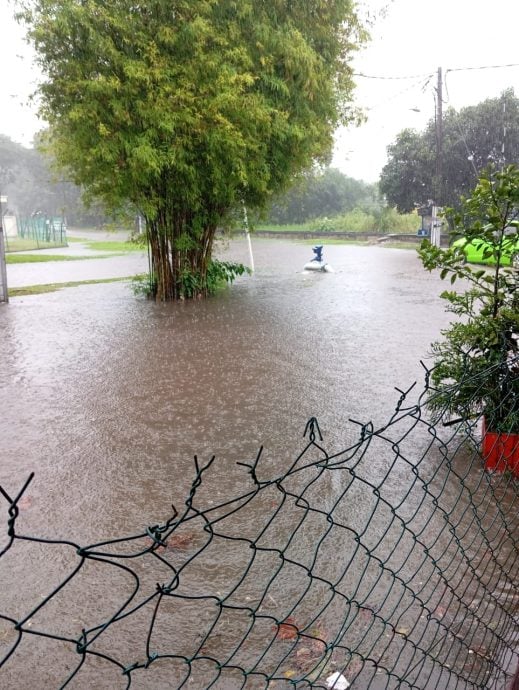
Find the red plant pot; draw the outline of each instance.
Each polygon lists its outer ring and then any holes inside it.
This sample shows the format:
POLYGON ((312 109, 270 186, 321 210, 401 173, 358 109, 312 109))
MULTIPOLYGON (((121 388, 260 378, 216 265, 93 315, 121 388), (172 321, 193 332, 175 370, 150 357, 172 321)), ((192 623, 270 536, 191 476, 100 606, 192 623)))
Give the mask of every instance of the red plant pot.
POLYGON ((499 433, 486 430, 485 421, 483 419, 482 436, 482 453, 485 464, 485 469, 500 472, 510 470, 515 476, 519 477, 519 434, 513 433, 499 433))

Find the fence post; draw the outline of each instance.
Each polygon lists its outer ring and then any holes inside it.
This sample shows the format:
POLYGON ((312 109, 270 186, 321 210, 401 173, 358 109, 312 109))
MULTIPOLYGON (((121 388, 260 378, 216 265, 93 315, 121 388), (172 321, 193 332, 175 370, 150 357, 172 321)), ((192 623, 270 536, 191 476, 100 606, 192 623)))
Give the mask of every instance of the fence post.
POLYGON ((0 215, 0 302, 8 302, 7 276, 5 256, 5 245, 4 240, 3 225, 1 221, 1 213, 0 215))

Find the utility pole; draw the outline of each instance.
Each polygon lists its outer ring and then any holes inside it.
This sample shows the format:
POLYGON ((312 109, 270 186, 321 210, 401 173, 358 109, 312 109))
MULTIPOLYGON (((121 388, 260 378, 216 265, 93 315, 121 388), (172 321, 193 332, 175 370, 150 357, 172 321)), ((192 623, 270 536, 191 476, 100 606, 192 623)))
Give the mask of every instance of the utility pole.
POLYGON ((442 93, 442 68, 438 67, 437 77, 436 100, 435 125, 436 141, 436 165, 435 170, 434 203, 432 211, 431 240, 432 244, 439 247, 441 242, 441 220, 438 219, 438 207, 441 207, 443 203, 443 168, 442 164, 443 152, 443 119, 442 104, 443 100, 442 93))
POLYGON ((443 119, 442 104, 443 100, 442 95, 442 68, 438 67, 436 103, 436 115, 435 120, 436 128, 436 180, 435 199, 436 205, 441 206, 443 202, 443 171, 442 166, 443 150, 443 119))
POLYGON ((501 171, 504 168, 506 159, 506 152, 505 147, 507 131, 506 126, 506 98, 503 93, 503 135, 501 155, 501 171))

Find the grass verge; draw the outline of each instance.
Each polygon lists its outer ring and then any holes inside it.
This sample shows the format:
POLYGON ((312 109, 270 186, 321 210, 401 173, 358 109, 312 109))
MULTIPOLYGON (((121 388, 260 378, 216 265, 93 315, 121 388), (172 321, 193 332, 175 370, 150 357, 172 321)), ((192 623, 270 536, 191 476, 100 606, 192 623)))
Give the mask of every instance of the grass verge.
POLYGON ((294 224, 280 225, 262 224, 258 224, 253 228, 259 232, 266 231, 283 233, 288 232, 311 232, 312 228, 309 224, 294 224))
POLYGON ((374 241, 350 239, 326 239, 322 238, 306 239, 297 240, 297 238, 294 240, 298 243, 308 245, 321 245, 325 246, 330 245, 359 245, 364 246, 369 245, 373 245, 374 241))
POLYGON ((144 251, 145 247, 137 245, 137 244, 125 241, 99 241, 85 240, 84 242, 90 249, 98 251, 125 252, 144 251))
POLYGON ((43 254, 6 254, 6 263, 9 264, 34 263, 51 262, 74 261, 110 258, 114 256, 118 256, 123 255, 123 253, 113 254, 91 255, 74 256, 43 254))
POLYGON ((64 288, 75 287, 83 285, 98 284, 129 281, 135 277, 133 276, 124 277, 86 280, 80 281, 72 281, 64 283, 60 283, 37 285, 15 288, 8 289, 9 297, 19 297, 47 293, 57 291, 64 288))
POLYGON ((48 249, 66 247, 67 245, 56 243, 49 243, 39 242, 32 239, 10 238, 6 238, 5 247, 6 253, 35 250, 44 249, 48 249))
POLYGON ((417 243, 413 243, 402 241, 401 242, 395 241, 391 242, 387 241, 379 244, 379 246, 388 248, 403 249, 418 250, 420 245, 417 243))
POLYGON ((401 249, 418 249, 419 244, 410 242, 396 240, 392 241, 379 242, 371 240, 367 240, 363 241, 359 239, 358 240, 324 239, 310 239, 305 239, 298 241, 298 243, 308 245, 314 245, 321 244, 325 247, 328 245, 349 245, 366 246, 401 249))

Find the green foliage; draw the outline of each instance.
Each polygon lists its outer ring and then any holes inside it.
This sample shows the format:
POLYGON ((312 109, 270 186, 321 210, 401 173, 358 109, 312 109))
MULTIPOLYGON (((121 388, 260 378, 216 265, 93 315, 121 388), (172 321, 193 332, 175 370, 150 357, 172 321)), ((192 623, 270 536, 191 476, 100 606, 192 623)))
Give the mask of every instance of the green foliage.
MULTIPOLYGON (((394 209, 385 208, 377 212, 369 212, 356 208, 349 212, 330 217, 323 217, 298 225, 290 225, 268 226, 269 229, 278 229, 282 231, 299 230, 297 231, 322 232, 389 233, 415 233, 420 222, 416 214, 400 214, 394 209)), ((258 226, 259 230, 264 226, 258 226)))
MULTIPOLYGON (((181 299, 190 299, 204 295, 214 295, 224 284, 231 284, 239 276, 250 273, 250 269, 240 263, 212 260, 208 266, 205 278, 197 271, 190 271, 186 269, 180 274, 180 283, 179 294, 181 299)), ((149 298, 154 296, 156 290, 155 279, 152 274, 146 273, 134 276, 131 287, 135 295, 140 295, 149 298)))
POLYGON ((255 226, 259 230, 267 230, 285 232, 327 232, 334 233, 339 232, 374 233, 416 234, 419 221, 416 214, 400 214, 394 209, 385 208, 379 213, 370 213, 358 209, 336 216, 319 218, 299 224, 283 224, 277 225, 260 223, 255 226))
POLYGON ((96 240, 84 242, 90 249, 98 251, 105 251, 123 253, 127 253, 137 251, 142 251, 144 247, 132 241, 97 241, 96 240))
POLYGON ((134 295, 149 298, 154 296, 156 288, 153 276, 149 273, 141 273, 143 274, 138 274, 132 277, 130 285, 134 295))
POLYGON ((335 168, 317 168, 306 174, 299 177, 291 188, 282 194, 276 196, 272 203, 267 217, 269 222, 283 224, 298 222, 299 223, 318 218, 337 216, 358 209, 369 213, 378 212, 382 209, 382 202, 379 197, 377 185, 370 184, 348 177, 335 168))
POLYGON ((181 286, 180 293, 183 298, 191 298, 207 294, 211 295, 216 293, 219 288, 226 284, 231 284, 239 276, 246 274, 250 274, 250 269, 241 263, 212 260, 208 265, 205 278, 198 272, 184 270, 181 276, 181 286))
POLYGON ((407 233, 416 234, 420 224, 420 220, 415 212, 403 214, 398 212, 395 208, 391 208, 385 207, 376 216, 375 226, 378 232, 385 233, 407 233))
POLYGON ((353 85, 350 61, 352 50, 366 38, 350 0, 309 0, 303 3, 248 0, 148 0, 132 4, 124 0, 78 2, 74 0, 30 0, 22 13, 46 79, 40 87, 41 113, 51 126, 45 138, 58 163, 91 198, 101 198, 110 210, 133 205, 145 218, 159 300, 180 297, 185 271, 206 272, 216 228, 223 225, 243 201, 250 208, 265 206, 273 192, 286 188, 293 176, 329 154, 336 125, 354 120, 357 114, 350 106, 353 85), (186 246, 177 244, 187 237, 193 241, 186 246))
MULTIPOLYGON (((8 196, 7 211, 26 218, 38 211, 47 216, 66 216, 69 223, 78 225, 89 217, 81 201, 81 189, 53 172, 50 158, 37 149, 25 147, 12 141, 6 136, 0 134, 0 192, 8 196)), ((103 216, 100 210, 98 215, 90 213, 90 220, 97 220, 103 216)))
POLYGON ((137 275, 133 276, 130 282, 130 288, 135 296, 145 297, 149 300, 155 293, 155 281, 152 274, 148 273, 138 273, 137 275))
POLYGON ((499 260, 508 237, 517 237, 519 222, 519 168, 510 165, 500 172, 490 168, 483 174, 470 198, 463 200, 460 212, 450 209, 445 213, 454 229, 454 235, 463 235, 469 241, 483 240, 488 243, 496 261, 491 271, 472 267, 465 263, 464 253, 458 248, 440 249, 424 240, 419 251, 424 267, 428 270, 439 270, 442 279, 449 279, 452 285, 461 279, 465 288, 464 292, 446 291, 441 295, 447 302, 447 309, 459 318, 441 333, 445 339, 432 345, 435 364, 431 377, 435 391, 429 400, 430 407, 438 413, 449 412, 467 419, 479 412, 485 413, 488 428, 494 431, 519 432, 519 285, 517 269, 501 265, 499 260))
POLYGON ((338 221, 340 220, 339 218, 331 219, 325 217, 323 218, 319 218, 310 224, 310 228, 314 231, 321 232, 333 232, 337 230, 338 221))
POLYGON ((426 205, 431 198, 441 205, 458 206, 460 197, 469 195, 478 180, 479 173, 490 163, 499 166, 516 163, 519 159, 519 100, 510 88, 498 98, 485 100, 477 105, 464 108, 458 112, 451 108, 444 114, 443 123, 442 190, 440 199, 435 191, 436 131, 435 121, 431 120, 423 132, 407 129, 399 133, 394 143, 388 147, 388 162, 381 172, 380 189, 390 205, 395 206, 402 212, 410 211, 417 205, 426 205))
POLYGON ((309 225, 314 230, 353 232, 363 233, 364 232, 376 232, 375 228, 376 222, 375 216, 359 209, 355 209, 350 212, 331 219, 318 219, 309 225))

